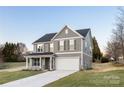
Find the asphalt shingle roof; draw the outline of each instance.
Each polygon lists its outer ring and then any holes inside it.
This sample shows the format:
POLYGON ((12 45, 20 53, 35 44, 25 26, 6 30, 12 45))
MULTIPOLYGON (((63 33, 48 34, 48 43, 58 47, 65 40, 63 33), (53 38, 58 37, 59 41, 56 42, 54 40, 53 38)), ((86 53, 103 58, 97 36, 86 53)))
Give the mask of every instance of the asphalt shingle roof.
MULTIPOLYGON (((48 33, 50 34, 46 34, 34 42, 35 43, 42 42, 46 42, 51 40, 57 33, 48 33)), ((79 34, 85 37, 86 37, 86 36, 90 29, 89 28, 87 29, 82 29, 76 30, 79 34)))
POLYGON ((34 43, 41 42, 45 42, 49 41, 54 37, 56 33, 48 33, 50 34, 46 34, 34 42, 34 43))
POLYGON ((85 37, 86 37, 86 36, 90 29, 88 28, 89 29, 84 29, 76 30, 78 33, 85 37))

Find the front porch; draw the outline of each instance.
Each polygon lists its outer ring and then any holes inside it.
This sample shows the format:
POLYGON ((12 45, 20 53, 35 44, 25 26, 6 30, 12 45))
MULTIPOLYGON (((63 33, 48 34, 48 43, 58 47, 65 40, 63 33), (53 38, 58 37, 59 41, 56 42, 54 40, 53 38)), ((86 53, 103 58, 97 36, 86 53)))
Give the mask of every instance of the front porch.
POLYGON ((55 70, 55 55, 54 57, 53 53, 33 53, 26 56, 26 69, 33 70, 55 70))

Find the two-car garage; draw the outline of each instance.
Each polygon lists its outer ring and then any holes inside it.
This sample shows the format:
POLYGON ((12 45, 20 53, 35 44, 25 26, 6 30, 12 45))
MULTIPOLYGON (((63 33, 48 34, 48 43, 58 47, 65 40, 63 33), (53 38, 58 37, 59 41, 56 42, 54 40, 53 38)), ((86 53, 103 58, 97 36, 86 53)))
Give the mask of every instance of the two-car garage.
POLYGON ((79 70, 79 64, 80 58, 78 57, 56 57, 56 70, 79 70))

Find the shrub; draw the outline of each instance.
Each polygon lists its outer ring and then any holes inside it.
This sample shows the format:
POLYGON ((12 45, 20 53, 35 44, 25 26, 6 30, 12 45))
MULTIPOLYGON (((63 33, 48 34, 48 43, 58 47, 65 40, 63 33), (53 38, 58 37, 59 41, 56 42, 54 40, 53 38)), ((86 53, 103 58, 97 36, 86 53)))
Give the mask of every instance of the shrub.
POLYGON ((109 59, 106 57, 102 57, 101 59, 101 63, 105 63, 109 62, 109 59))

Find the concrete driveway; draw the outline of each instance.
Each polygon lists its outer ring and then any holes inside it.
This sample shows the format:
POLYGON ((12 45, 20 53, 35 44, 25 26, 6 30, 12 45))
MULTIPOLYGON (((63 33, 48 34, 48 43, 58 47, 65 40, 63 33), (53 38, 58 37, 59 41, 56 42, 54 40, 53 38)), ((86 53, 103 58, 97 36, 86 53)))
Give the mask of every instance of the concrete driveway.
POLYGON ((22 79, 14 81, 4 84, 0 85, 0 87, 40 87, 50 83, 59 79, 67 76, 77 71, 67 71, 63 70, 61 71, 57 70, 55 71, 50 71, 36 75, 32 76, 22 79))

